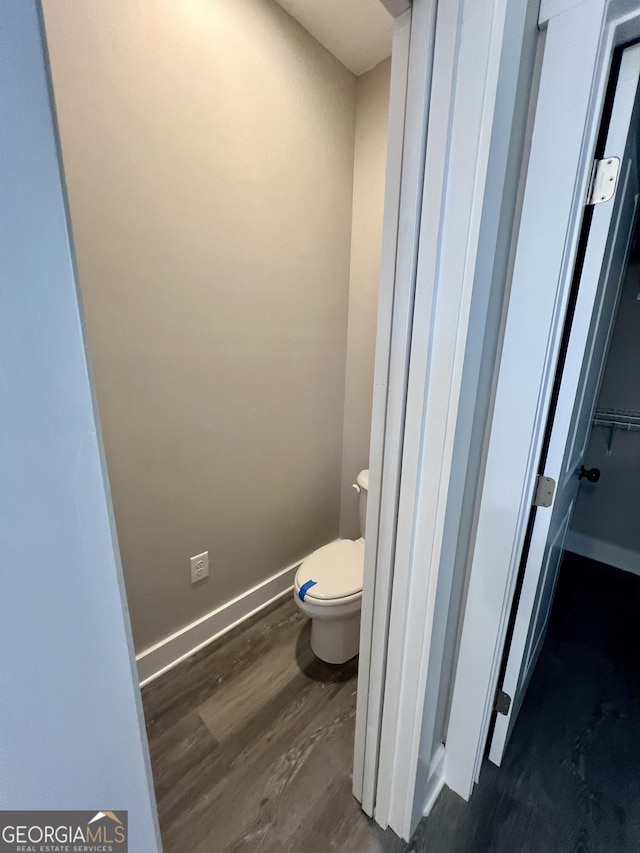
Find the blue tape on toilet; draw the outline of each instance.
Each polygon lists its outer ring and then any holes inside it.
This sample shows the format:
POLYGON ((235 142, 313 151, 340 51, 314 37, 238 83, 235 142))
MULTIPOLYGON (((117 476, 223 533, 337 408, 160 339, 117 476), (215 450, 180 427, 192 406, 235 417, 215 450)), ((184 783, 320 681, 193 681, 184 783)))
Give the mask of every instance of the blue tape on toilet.
POLYGON ((304 601, 306 594, 310 588, 317 584, 317 582, 313 580, 309 580, 301 586, 298 594, 301 601, 304 601))

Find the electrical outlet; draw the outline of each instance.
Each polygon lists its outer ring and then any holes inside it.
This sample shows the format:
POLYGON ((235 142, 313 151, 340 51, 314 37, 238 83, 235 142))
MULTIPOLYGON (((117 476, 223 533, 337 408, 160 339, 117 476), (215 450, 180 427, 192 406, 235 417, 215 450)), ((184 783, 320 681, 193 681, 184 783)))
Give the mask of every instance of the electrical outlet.
POLYGON ((192 585, 201 581, 209 576, 209 562, 208 551, 192 557, 190 559, 191 581, 192 585))

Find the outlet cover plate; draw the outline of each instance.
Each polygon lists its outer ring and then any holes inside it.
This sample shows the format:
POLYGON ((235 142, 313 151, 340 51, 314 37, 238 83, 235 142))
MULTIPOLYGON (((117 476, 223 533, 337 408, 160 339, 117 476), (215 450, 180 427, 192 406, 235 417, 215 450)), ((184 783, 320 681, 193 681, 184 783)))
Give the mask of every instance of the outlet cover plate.
POLYGON ((208 552, 209 551, 190 557, 191 585, 196 584, 203 580, 209 576, 209 559, 208 552))

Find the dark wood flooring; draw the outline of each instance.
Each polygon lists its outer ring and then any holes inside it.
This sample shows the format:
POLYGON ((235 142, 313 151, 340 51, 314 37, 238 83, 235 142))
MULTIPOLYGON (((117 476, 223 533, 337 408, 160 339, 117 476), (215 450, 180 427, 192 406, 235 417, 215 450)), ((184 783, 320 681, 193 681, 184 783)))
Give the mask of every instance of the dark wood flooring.
POLYGON ((391 831, 383 832, 363 814, 351 794, 351 768, 355 711, 356 663, 334 668, 317 661, 309 649, 309 624, 289 599, 166 674, 142 691, 165 853, 419 853, 627 853, 640 850, 640 578, 566 554, 546 641, 501 768, 486 762, 469 804, 445 788, 428 819, 423 820, 407 848, 391 831))
POLYGON ((289 599, 264 614, 247 627, 242 627, 162 676, 142 691, 164 850, 168 853, 317 853, 398 853, 406 847, 391 831, 384 832, 364 815, 350 792, 356 692, 356 661, 335 668, 317 660, 309 648, 310 624, 289 599))
POLYGON ((625 853, 640 851, 640 578, 566 553, 562 568, 547 637, 501 768, 485 761, 479 781, 469 804, 445 789, 429 817, 421 822, 407 850, 413 853, 625 853))

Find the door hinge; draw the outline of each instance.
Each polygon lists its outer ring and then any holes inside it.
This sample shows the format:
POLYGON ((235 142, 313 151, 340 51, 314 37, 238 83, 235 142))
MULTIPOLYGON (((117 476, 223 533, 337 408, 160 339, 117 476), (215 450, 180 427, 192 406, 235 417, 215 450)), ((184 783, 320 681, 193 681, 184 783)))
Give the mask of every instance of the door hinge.
POLYGON ((496 691, 494 710, 503 715, 508 715, 510 708, 512 699, 506 692, 499 688, 496 691))
POLYGON ((536 487, 532 506, 539 507, 548 507, 552 506, 556 483, 553 478, 540 475, 537 476, 536 487))
POLYGON ((615 192, 620 165, 620 159, 617 157, 610 157, 597 160, 593 164, 586 204, 587 206, 594 205, 605 202, 612 198, 615 192))

